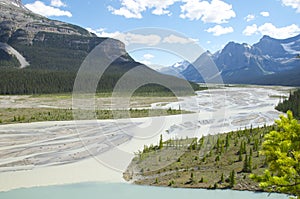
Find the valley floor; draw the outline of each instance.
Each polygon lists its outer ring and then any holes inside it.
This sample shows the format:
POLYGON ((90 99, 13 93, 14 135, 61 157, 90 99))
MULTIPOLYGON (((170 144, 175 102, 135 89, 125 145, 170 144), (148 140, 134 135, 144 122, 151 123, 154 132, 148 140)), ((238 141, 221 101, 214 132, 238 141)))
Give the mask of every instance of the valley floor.
POLYGON ((144 145, 156 144, 161 134, 165 140, 172 138, 199 137, 205 135, 231 131, 253 125, 253 127, 272 123, 281 113, 274 110, 274 106, 279 102, 279 96, 287 96, 291 88, 281 87, 232 87, 220 89, 214 89, 198 92, 196 96, 181 98, 179 102, 158 102, 150 104, 152 108, 168 108, 192 111, 198 113, 190 114, 130 119, 57 122, 44 122, 21 124, 0 125, 0 192, 16 188, 96 181, 105 182, 124 182, 122 175, 134 156, 134 152, 142 150, 144 145))

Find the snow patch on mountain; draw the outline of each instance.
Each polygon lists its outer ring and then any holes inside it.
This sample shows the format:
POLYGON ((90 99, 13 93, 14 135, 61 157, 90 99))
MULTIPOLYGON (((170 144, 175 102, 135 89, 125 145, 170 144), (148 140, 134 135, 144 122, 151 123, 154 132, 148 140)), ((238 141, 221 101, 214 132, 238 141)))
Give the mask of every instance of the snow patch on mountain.
POLYGON ((0 41, 0 49, 2 49, 8 53, 9 54, 16 57, 20 64, 20 68, 24 68, 30 65, 27 61, 19 52, 9 45, 5 43, 1 43, 0 41))
POLYGON ((290 42, 292 43, 282 44, 282 46, 284 49, 286 51, 291 54, 300 54, 300 51, 295 50, 291 47, 296 43, 294 42, 290 42))

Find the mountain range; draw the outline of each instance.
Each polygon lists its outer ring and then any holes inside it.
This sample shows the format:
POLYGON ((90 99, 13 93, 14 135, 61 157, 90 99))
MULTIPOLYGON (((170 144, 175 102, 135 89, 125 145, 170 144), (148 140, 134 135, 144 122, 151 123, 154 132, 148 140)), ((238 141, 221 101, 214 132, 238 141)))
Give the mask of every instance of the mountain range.
MULTIPOLYGON (((206 82, 213 83, 219 74, 224 83, 251 84, 262 84, 281 85, 300 86, 300 59, 296 57, 300 52, 300 35, 291 38, 280 40, 265 36, 257 43, 253 45, 230 42, 221 50, 213 54, 208 51, 200 55, 198 59, 191 63, 184 61, 163 69, 158 73, 145 65, 135 61, 126 51, 124 43, 114 39, 101 38, 81 27, 71 24, 49 19, 31 12, 22 4, 21 0, 0 0, 0 94, 27 94, 72 92, 77 73, 82 63, 92 50, 100 44, 104 47, 98 56, 112 62, 101 78, 97 87, 97 92, 111 92, 121 77, 132 69, 136 73, 131 73, 131 77, 135 82, 143 81, 147 79, 151 82, 164 82, 172 87, 181 88, 185 87, 186 83, 181 77, 192 82, 206 82), (209 71, 211 66, 217 69, 209 71)), ((140 89, 145 92, 164 91, 170 91, 164 87, 149 83, 149 85, 140 89)), ((196 88, 196 84, 192 84, 192 88, 196 88)))
POLYGON ((176 63, 172 66, 161 69, 160 72, 180 77, 183 77, 188 80, 196 82, 204 82, 206 81, 213 82, 213 77, 219 74, 211 74, 208 76, 204 76, 198 72, 204 66, 198 63, 203 63, 203 60, 210 58, 215 65, 209 67, 217 67, 219 73, 225 83, 248 84, 259 84, 282 85, 300 86, 300 61, 299 57, 300 51, 300 34, 294 37, 286 39, 275 39, 268 36, 263 36, 258 43, 251 45, 245 43, 241 44, 233 42, 229 42, 223 49, 213 54, 208 51, 203 53, 194 63, 188 63, 185 61, 176 63))
MULTIPOLYGON (((94 34, 81 27, 71 24, 49 19, 40 15, 34 13, 29 10, 22 4, 21 0, 0 0, 0 94, 20 94, 51 93, 72 92, 75 78, 81 65, 90 52, 100 44, 102 46, 101 50, 97 52, 100 57, 111 63, 99 81, 97 88, 97 92, 111 92, 118 81, 124 74, 133 69, 138 68, 139 74, 130 73, 132 78, 136 81, 141 81, 147 79, 151 82, 171 82, 173 87, 181 88, 181 86, 186 84, 186 81, 173 76, 163 75, 136 61, 126 52, 124 43, 118 40, 98 37, 94 34)), ((150 84, 142 89, 145 92, 166 91, 166 88, 156 85, 150 84)), ((95 75, 88 72, 85 75, 95 75)), ((196 88, 196 83, 191 85, 196 88)))

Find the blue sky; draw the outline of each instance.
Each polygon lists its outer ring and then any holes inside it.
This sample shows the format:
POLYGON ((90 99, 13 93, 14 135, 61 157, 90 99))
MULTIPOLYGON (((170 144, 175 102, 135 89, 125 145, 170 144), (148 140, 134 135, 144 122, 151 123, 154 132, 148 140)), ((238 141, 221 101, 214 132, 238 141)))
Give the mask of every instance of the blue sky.
MULTIPOLYGON (((95 32, 100 36, 110 37, 139 28, 150 27, 164 28, 176 31, 197 42, 203 49, 215 52, 223 47, 230 41, 252 44, 256 43, 264 35, 269 35, 272 37, 282 39, 300 34, 300 0, 89 0, 85 1, 63 0, 22 0, 26 7, 33 11, 50 18, 76 24, 95 32)), ((132 52, 131 55, 137 60, 148 64, 156 62, 162 65, 168 65, 180 59, 171 55, 167 57, 164 53, 146 50, 143 52, 132 52)))

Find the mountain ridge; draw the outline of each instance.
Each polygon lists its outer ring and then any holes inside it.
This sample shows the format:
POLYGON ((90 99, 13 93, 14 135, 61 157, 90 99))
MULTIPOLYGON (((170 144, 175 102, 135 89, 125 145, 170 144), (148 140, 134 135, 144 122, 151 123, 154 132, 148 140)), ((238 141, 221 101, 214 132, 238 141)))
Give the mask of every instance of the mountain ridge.
MULTIPOLYGON (((252 45, 245 43, 240 44, 232 41, 227 43, 223 49, 216 52, 216 53, 209 55, 214 62, 219 71, 224 83, 251 84, 270 84, 283 85, 300 86, 300 81, 295 81, 296 77, 295 75, 300 73, 300 59, 295 57, 300 53, 300 34, 293 37, 285 39, 276 39, 269 36, 265 35, 256 43, 252 45), (293 82, 289 80, 293 78, 293 82), (289 74, 290 78, 286 75, 289 74)), ((190 65, 194 68, 194 72, 190 73, 186 70, 180 72, 178 76, 183 76, 188 80, 196 82, 205 83, 204 79, 208 79, 210 77, 203 77, 198 72, 201 68, 201 66, 194 63, 190 65)), ((168 71, 168 68, 161 70, 164 71, 168 71)), ((198 59, 202 56, 200 55, 198 59)))

